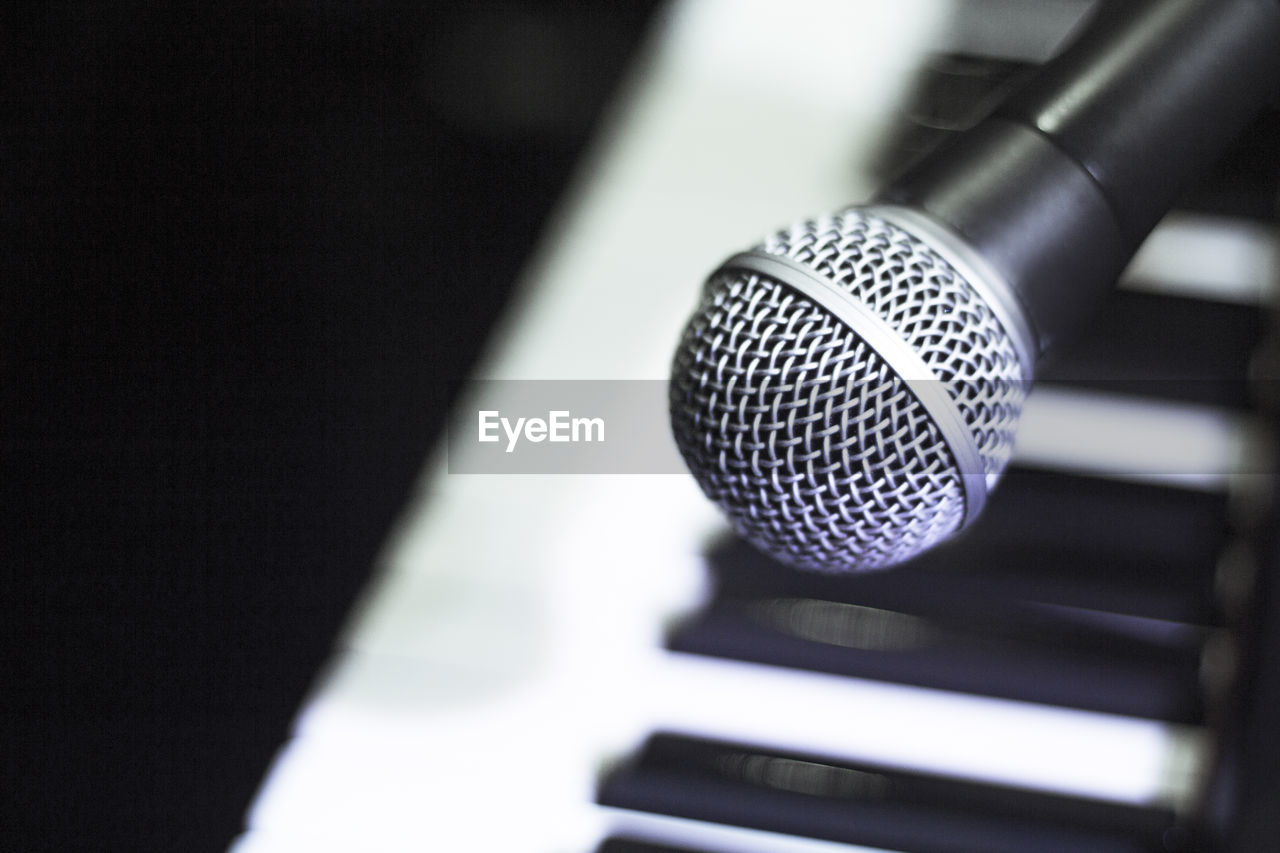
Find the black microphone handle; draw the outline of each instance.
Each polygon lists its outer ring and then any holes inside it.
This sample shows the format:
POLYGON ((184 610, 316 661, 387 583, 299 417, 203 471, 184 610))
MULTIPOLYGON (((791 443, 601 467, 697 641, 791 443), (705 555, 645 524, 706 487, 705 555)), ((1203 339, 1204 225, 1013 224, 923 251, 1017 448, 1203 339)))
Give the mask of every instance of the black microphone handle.
POLYGON ((1138 246, 1194 178, 1212 167, 1233 140, 1276 93, 1280 76, 1280 0, 1107 0, 1079 37, 975 128, 953 138, 890 184, 876 200, 921 209, 952 229, 1012 288, 1030 323, 1039 353, 1080 328, 1109 290, 1138 246))

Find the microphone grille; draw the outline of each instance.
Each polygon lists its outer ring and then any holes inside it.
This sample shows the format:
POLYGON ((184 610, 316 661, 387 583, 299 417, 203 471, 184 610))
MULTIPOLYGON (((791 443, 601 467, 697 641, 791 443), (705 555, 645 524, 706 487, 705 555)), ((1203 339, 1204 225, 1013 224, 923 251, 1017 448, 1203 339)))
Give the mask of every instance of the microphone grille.
POLYGON ((677 445, 704 492, 724 510, 740 534, 780 560, 799 567, 828 571, 877 568, 902 562, 950 535, 966 521, 968 503, 981 499, 1007 466, 1026 389, 1018 348, 985 299, 943 256, 912 234, 872 212, 854 209, 794 226, 769 238, 753 253, 782 258, 825 280, 836 301, 851 296, 908 347, 925 367, 904 378, 901 354, 836 316, 828 302, 760 270, 727 265, 710 277, 674 359, 670 392, 671 420, 677 445), (923 402, 923 385, 939 383, 970 454, 961 457, 936 408, 923 402), (977 470, 966 470, 957 458, 975 458, 977 470), (973 495, 975 476, 983 493, 973 495))

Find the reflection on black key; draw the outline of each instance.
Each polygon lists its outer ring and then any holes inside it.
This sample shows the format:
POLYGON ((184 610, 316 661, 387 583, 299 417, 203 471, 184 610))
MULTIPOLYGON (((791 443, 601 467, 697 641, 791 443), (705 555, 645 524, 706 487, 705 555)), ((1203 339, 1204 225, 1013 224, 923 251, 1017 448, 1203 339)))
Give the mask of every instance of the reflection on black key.
POLYGON ((609 774, 602 782, 597 797, 603 805, 912 853, 1069 853, 1144 853, 1190 849, 1184 832, 1167 809, 1109 803, 901 771, 874 765, 832 761, 817 757, 661 734, 652 737, 634 760, 609 774))

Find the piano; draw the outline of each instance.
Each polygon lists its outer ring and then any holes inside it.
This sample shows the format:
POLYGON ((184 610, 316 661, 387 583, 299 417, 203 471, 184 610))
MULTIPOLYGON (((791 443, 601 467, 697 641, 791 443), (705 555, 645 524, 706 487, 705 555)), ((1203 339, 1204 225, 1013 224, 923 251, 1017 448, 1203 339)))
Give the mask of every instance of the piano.
MULTIPOLYGON (((1265 803, 1274 796, 1275 605, 1271 601, 1275 412, 1271 326, 1280 247, 1271 122, 1157 228, 1091 332, 1048 363, 1026 412, 1014 463, 978 525, 951 544, 896 571, 848 577, 789 572, 737 541, 687 474, 451 474, 448 448, 438 447, 385 547, 376 572, 249 809, 235 853, 293 850, 515 850, 552 853, 769 853, 784 851, 1120 851, 1273 849, 1265 803)), ((1089 2, 798 0, 784 5, 733 0, 676 0, 661 12, 568 196, 552 220, 477 371, 476 379, 660 383, 700 282, 723 258, 781 225, 868 197, 894 167, 965 124, 1025 69, 1053 54, 1094 5, 1089 2)))

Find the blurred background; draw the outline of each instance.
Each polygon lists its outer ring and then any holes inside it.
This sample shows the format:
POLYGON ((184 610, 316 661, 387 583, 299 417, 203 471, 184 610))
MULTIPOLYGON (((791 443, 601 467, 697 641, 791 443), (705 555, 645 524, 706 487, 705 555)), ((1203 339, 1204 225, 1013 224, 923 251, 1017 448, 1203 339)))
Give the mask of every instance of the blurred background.
POLYGON ((1 835, 9 849, 221 850, 240 829, 245 810, 443 423, 453 383, 464 377, 653 10, 652 2, 341 2, 287 0, 267 3, 17 2, 1 10, 0 152, 4 252, 0 254, 0 478, 4 507, 0 564, 6 645, 1 835))

